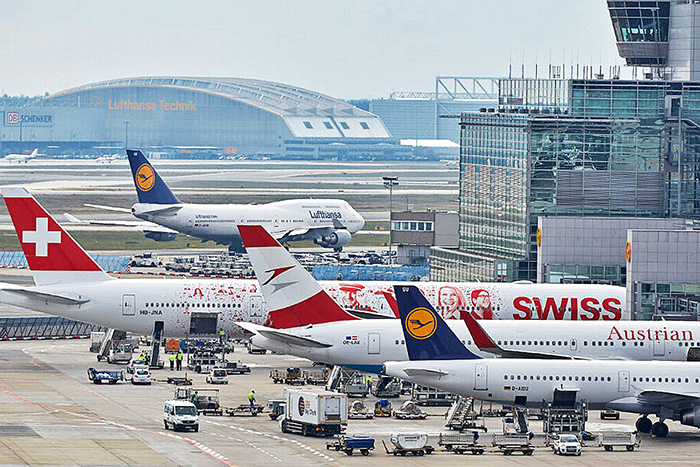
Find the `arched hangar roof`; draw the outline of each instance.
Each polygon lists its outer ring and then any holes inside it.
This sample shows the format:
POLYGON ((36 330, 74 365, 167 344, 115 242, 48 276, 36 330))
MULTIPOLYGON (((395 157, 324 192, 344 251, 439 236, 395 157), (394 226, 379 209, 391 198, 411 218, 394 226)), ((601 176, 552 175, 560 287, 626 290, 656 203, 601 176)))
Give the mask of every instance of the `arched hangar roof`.
POLYGON ((93 83, 62 91, 46 97, 50 99, 84 91, 107 88, 132 87, 173 88, 208 93, 247 104, 277 115, 283 118, 292 132, 298 136, 333 136, 386 138, 391 136, 379 117, 343 101, 317 92, 294 86, 274 82, 244 78, 178 77, 133 77, 93 83), (320 133, 338 132, 340 135, 322 134, 313 130, 315 125, 319 126, 320 133), (325 121, 331 121, 333 128, 329 128, 325 121))

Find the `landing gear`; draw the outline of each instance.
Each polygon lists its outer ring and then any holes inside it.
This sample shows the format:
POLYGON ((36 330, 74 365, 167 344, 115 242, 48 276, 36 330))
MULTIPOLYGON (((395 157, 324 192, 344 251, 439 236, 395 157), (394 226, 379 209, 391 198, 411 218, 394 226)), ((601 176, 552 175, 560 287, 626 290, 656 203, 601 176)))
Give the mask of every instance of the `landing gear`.
POLYGON ((662 438, 667 436, 669 431, 668 427, 665 423, 661 422, 657 422, 652 425, 651 430, 652 435, 662 438))
POLYGON ((639 432, 644 433, 648 433, 651 431, 652 427, 652 421, 647 418, 647 416, 643 416, 636 421, 636 427, 639 432))
POLYGON ((338 253, 342 252, 343 248, 344 247, 340 246, 334 248, 334 252, 338 253))

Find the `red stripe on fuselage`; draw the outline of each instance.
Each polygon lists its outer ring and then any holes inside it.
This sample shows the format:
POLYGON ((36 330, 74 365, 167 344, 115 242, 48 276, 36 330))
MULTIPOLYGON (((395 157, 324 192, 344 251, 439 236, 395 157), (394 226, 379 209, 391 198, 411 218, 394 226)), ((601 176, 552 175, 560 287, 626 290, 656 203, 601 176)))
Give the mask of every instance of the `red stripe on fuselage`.
POLYGON ((261 225, 239 225, 238 228, 240 234, 243 242, 246 248, 273 247, 282 247, 261 225))
POLYGON ((280 329, 339 321, 354 320, 359 319, 342 310, 333 299, 323 291, 301 302, 282 309, 270 311, 269 316, 273 328, 280 329))

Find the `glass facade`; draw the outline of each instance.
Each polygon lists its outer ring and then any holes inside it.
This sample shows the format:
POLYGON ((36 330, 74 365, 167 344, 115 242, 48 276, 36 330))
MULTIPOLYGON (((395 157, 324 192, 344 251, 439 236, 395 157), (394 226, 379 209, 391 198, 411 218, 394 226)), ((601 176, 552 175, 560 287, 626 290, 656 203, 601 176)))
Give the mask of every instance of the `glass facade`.
MULTIPOLYGON (((536 237, 538 216, 677 217, 700 218, 700 85, 676 82, 646 82, 611 80, 560 80, 555 85, 546 80, 540 86, 526 82, 535 80, 501 80, 501 87, 508 95, 499 97, 499 102, 508 102, 510 106, 496 112, 464 113, 461 117, 460 211, 459 248, 463 252, 494 260, 509 260, 507 280, 536 279, 536 237), (562 88, 568 89, 568 107, 546 112, 546 103, 560 103, 562 88), (513 107, 517 101, 523 105, 521 109, 513 107)), ((604 272, 599 280, 619 282, 621 271, 604 272)))
POLYGON ((446 249, 438 247, 432 247, 430 250, 430 280, 436 282, 457 282, 480 281, 486 282, 501 281, 505 280, 507 276, 507 264, 506 262, 467 253, 461 251, 446 249))
POLYGON ((632 319, 639 320, 661 319, 665 317, 680 317, 675 315, 688 314, 683 318, 696 320, 700 319, 698 314, 700 301, 700 284, 694 283, 657 283, 635 282, 633 292, 633 314, 632 319))
POLYGON ((646 66, 661 66, 665 64, 668 54, 669 30, 671 11, 671 1, 630 1, 608 0, 608 7, 620 55, 626 59, 627 65, 646 66))

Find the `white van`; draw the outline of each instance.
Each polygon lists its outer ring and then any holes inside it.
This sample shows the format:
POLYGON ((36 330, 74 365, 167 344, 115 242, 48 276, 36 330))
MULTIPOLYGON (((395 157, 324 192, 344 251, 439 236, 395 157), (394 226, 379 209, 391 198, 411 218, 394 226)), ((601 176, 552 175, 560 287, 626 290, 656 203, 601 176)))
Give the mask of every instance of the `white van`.
POLYGON ((191 429, 195 432, 198 432, 198 413, 194 404, 184 400, 170 400, 165 402, 163 418, 165 430, 171 428, 175 431, 187 429, 191 429))

